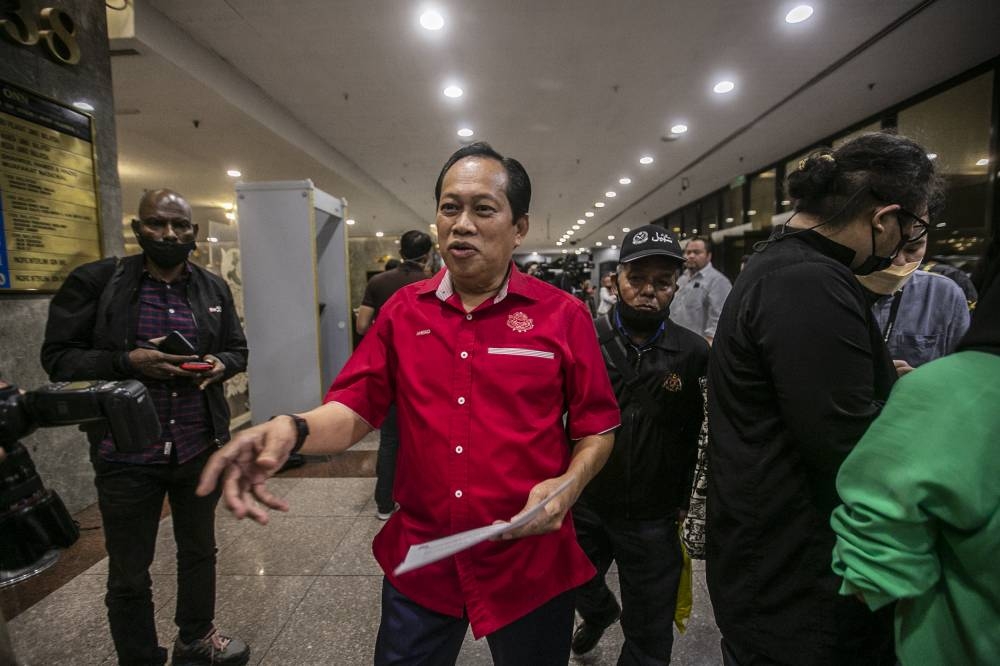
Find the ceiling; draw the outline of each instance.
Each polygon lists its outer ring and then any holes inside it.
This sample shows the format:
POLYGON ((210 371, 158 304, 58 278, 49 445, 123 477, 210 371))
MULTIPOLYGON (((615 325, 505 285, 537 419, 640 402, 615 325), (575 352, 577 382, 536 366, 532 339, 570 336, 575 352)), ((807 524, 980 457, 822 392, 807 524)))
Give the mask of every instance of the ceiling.
POLYGON ((588 210, 596 214, 574 236, 583 247, 654 219, 717 188, 738 175, 767 164, 999 54, 1000 4, 991 0, 814 0, 815 15, 804 23, 789 26, 782 17, 795 4, 778 0, 506 0, 443 0, 434 4, 446 21, 440 32, 422 30, 418 20, 427 3, 392 0, 139 0, 135 3, 135 55, 113 57, 120 164, 126 211, 146 187, 169 185, 189 196, 199 215, 221 215, 215 206, 233 199, 233 181, 225 169, 240 168, 246 181, 311 178, 320 188, 348 200, 353 235, 394 234, 434 221, 433 186, 440 166, 461 141, 455 131, 465 126, 526 166, 534 189, 527 249, 545 251, 588 210), (737 83, 734 92, 717 96, 711 86, 724 77, 737 83), (453 81, 465 91, 460 99, 446 99, 441 90, 453 81), (677 122, 690 130, 671 142, 662 139, 677 122), (638 164, 644 154, 655 158, 651 165, 638 164))

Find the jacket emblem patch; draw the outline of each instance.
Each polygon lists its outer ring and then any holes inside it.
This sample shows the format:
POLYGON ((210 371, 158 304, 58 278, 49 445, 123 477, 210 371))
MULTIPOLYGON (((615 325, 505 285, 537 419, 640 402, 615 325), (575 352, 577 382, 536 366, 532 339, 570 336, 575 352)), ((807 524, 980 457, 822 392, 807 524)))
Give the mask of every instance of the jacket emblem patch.
POLYGON ((670 392, 679 392, 682 390, 683 386, 681 378, 677 373, 670 373, 666 378, 662 385, 664 389, 670 392))
POLYGON ((221 313, 222 311, 222 307, 223 306, 219 305, 217 306, 209 307, 207 312, 214 313, 221 313))
POLYGON ((532 329, 534 325, 532 320, 524 312, 517 312, 509 315, 507 322, 507 325, 516 332, 523 333, 532 329))

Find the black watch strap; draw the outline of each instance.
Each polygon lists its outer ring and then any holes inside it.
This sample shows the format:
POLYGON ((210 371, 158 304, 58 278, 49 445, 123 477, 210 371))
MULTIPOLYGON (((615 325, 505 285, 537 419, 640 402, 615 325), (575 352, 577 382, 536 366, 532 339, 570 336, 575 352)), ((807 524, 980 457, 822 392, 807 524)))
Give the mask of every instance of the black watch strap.
POLYGON ((292 419, 296 429, 296 441, 290 453, 297 453, 303 446, 306 439, 310 433, 307 421, 303 417, 293 414, 281 414, 270 417, 269 421, 280 416, 286 416, 292 419))

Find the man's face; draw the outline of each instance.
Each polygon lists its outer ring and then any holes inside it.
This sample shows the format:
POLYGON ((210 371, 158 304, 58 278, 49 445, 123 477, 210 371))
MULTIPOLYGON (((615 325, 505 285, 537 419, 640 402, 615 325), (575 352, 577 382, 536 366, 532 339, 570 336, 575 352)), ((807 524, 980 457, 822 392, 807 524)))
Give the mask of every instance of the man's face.
POLYGON ((708 264, 711 259, 711 254, 707 252, 704 241, 698 240, 694 240, 688 242, 685 248, 685 267, 692 272, 696 272, 704 268, 708 264))
POLYGON ((677 263, 661 256, 650 256, 624 264, 617 277, 617 293, 624 303, 636 309, 650 312, 661 311, 668 307, 674 296, 679 267, 677 263))
POLYGON ((169 194, 153 200, 143 200, 140 205, 138 223, 133 222, 133 229, 136 234, 154 241, 178 242, 183 243, 194 241, 199 227, 191 221, 192 214, 190 206, 185 199, 175 194, 169 194))
POLYGON ((505 275, 515 248, 520 245, 529 228, 527 215, 514 221, 506 192, 507 174, 502 164, 494 159, 478 157, 468 157, 458 161, 447 171, 443 180, 436 218, 436 224, 444 261, 452 276, 460 285, 483 288, 501 280, 505 275))

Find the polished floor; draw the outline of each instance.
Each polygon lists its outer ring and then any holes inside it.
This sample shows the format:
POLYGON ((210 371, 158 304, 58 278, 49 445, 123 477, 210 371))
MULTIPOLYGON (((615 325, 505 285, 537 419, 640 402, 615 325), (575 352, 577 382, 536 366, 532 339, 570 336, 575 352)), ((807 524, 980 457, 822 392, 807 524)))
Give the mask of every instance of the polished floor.
MULTIPOLYGON (((302 470, 272 481, 272 488, 290 502, 291 512, 274 516, 269 527, 233 519, 220 507, 217 530, 219 551, 217 622, 223 629, 247 640, 253 648, 252 665, 326 664, 339 665, 370 664, 378 625, 381 573, 371 554, 370 542, 383 523, 376 519, 372 494, 375 480, 370 477, 375 441, 365 441, 351 452, 357 459, 351 465, 330 461, 335 474, 347 472, 366 476, 309 477, 302 470)), ((105 557, 16 615, 8 624, 16 653, 23 666, 115 664, 103 601, 107 562, 105 557)), ((719 665, 719 637, 705 586, 703 566, 695 562, 694 607, 686 634, 675 636, 674 665, 719 665)), ((161 645, 170 646, 176 633, 172 621, 175 587, 171 518, 162 520, 156 559, 151 570, 161 645)), ((615 664, 622 639, 620 626, 613 626, 594 651, 570 663, 615 664)), ((492 663, 485 640, 473 641, 470 632, 457 663, 475 665, 492 663)), ((617 579, 612 572, 608 580, 617 591, 617 579)))

